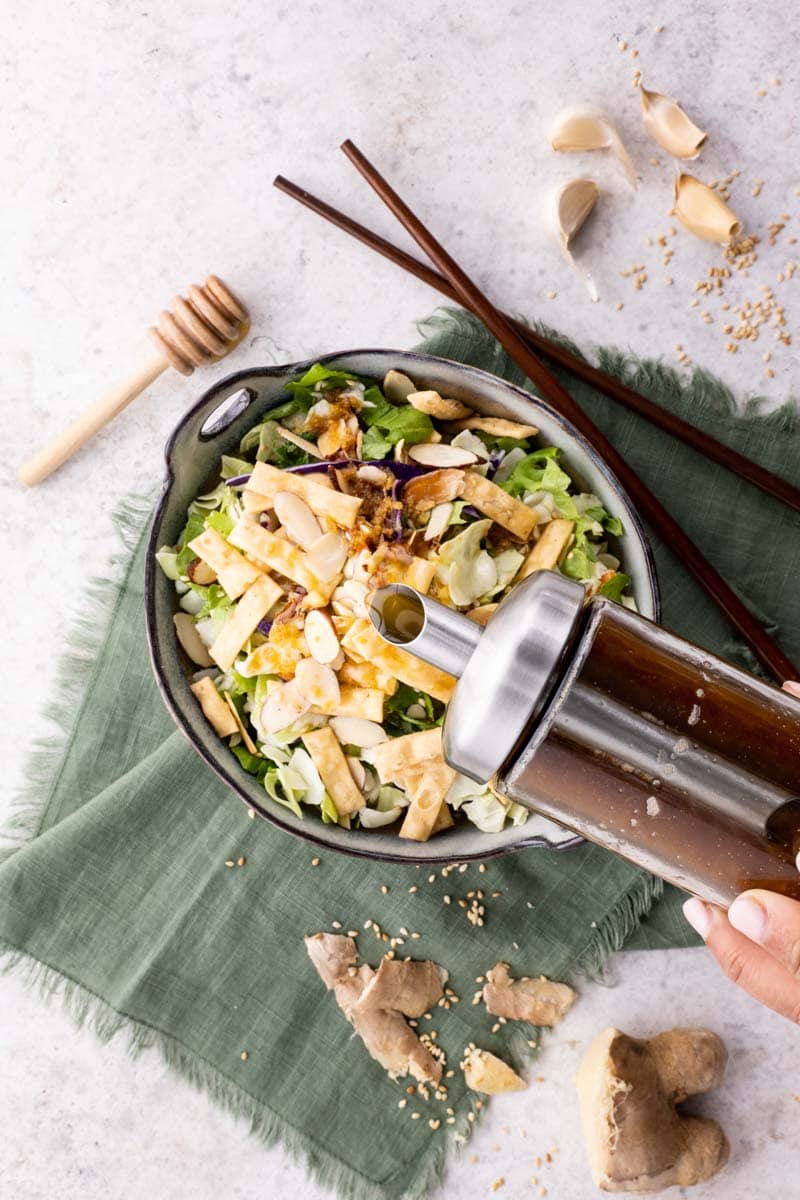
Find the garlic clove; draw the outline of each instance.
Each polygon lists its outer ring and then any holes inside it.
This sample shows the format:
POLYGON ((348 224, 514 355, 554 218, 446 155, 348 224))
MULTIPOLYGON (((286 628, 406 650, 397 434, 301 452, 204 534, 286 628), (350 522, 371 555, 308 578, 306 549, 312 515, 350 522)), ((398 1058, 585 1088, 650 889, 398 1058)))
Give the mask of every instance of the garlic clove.
POLYGON ((583 280, 593 302, 598 301, 598 294, 591 274, 582 270, 576 262, 570 250, 570 243, 583 226, 593 210, 599 196, 599 188, 593 180, 581 178, 566 182, 551 195, 545 213, 545 226, 550 235, 560 247, 564 255, 572 267, 583 280))
POLYGON ((632 187, 636 189, 638 184, 634 168, 623 142, 607 114, 599 108, 589 105, 567 107, 557 116, 548 136, 551 145, 554 150, 567 152, 602 149, 609 149, 621 164, 632 187))
POLYGON ((666 151, 675 157, 685 159, 696 159, 707 139, 707 134, 695 125, 675 100, 656 92, 652 92, 640 86, 641 107, 643 123, 650 136, 666 151))
POLYGON ((681 172, 676 178, 674 211, 684 227, 690 232, 702 239, 726 245, 741 233, 743 226, 733 212, 715 191, 691 175, 681 172))

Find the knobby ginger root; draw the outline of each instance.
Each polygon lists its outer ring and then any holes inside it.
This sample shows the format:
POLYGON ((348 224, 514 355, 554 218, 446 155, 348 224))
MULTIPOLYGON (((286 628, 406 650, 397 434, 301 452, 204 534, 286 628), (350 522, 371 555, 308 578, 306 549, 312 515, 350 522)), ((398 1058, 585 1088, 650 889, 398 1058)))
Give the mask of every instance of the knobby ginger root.
POLYGON ((525 978, 514 980, 510 977, 508 965, 501 962, 487 972, 483 995, 487 1011, 491 1014, 514 1020, 524 1020, 536 1025, 553 1027, 560 1022, 572 1006, 576 997, 574 990, 566 985, 550 981, 543 976, 537 979, 525 978))
POLYGON ((580 1109, 594 1185, 608 1192, 653 1193, 672 1186, 688 1186, 710 1178, 724 1166, 729 1156, 729 1144, 720 1126, 714 1120, 680 1114, 675 1106, 690 1096, 702 1093, 720 1084, 728 1055, 720 1037, 705 1029, 675 1029, 648 1039, 637 1039, 610 1027, 595 1039, 581 1063, 577 1079, 580 1109))
POLYGON ((421 1082, 439 1083, 442 1075, 442 1065, 420 1041, 404 1017, 419 1017, 441 999, 447 972, 430 961, 398 961, 384 958, 376 972, 367 964, 358 965, 357 947, 353 938, 321 932, 304 938, 307 952, 327 988, 333 992, 341 1010, 354 1027, 370 1054, 392 1076, 411 1075, 421 1082))

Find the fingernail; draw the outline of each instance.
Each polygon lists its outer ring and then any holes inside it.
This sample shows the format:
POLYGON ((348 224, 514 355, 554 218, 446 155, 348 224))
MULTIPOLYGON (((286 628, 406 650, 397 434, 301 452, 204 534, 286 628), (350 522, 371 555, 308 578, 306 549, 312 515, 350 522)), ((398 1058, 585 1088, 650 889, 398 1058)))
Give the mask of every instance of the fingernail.
POLYGON ((683 913, 688 922, 701 937, 705 938, 711 926, 712 916, 706 904, 694 896, 683 904, 683 913))
POLYGON ((798 853, 795 860, 798 871, 800 871, 800 852, 798 852, 798 853))
POLYGON ((768 921, 767 914, 762 906, 755 901, 745 897, 738 897, 729 908, 728 917, 731 925, 751 940, 761 944, 766 935, 768 921))
POLYGON ((800 683, 793 681, 788 681, 783 684, 783 690, 785 690, 789 693, 797 697, 800 697, 800 683))

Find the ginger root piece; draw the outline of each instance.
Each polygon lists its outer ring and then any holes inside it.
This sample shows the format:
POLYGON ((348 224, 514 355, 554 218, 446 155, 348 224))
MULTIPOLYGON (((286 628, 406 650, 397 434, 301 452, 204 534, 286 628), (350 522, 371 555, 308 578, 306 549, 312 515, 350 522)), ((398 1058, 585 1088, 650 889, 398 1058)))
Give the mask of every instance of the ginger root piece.
POLYGON ((304 938, 308 954, 327 988, 333 991, 340 1008, 361 1038, 371 1056, 392 1076, 412 1076, 421 1082, 440 1083, 443 1065, 418 1038, 403 1016, 420 1016, 441 998, 448 973, 430 961, 398 961, 384 958, 376 972, 366 963, 356 968, 358 957, 355 941, 349 937, 321 932, 304 938))
POLYGON ((448 972, 431 961, 403 961, 384 958, 360 1000, 360 1008, 372 1007, 395 1010, 409 1017, 415 1018, 420 1017, 437 1003, 442 995, 442 988, 448 977, 448 972))
POLYGON ((467 1054, 462 1065, 466 1083, 471 1090, 491 1095, 511 1091, 525 1090, 527 1085, 505 1062, 484 1049, 472 1048, 467 1054))
POLYGON ((610 1192, 653 1193, 672 1186, 689 1186, 708 1179, 723 1167, 729 1156, 729 1144, 720 1126, 714 1120, 680 1114, 675 1107, 689 1096, 703 1093, 720 1083, 728 1055, 722 1039, 706 1029, 671 1029, 651 1039, 637 1039, 610 1027, 595 1039, 581 1063, 577 1078, 579 1102, 593 1181, 598 1188, 610 1192))
POLYGON ((486 973, 487 981, 483 990, 483 997, 487 1010, 491 1014, 514 1020, 524 1020, 536 1025, 552 1027, 560 1023, 576 999, 576 992, 567 985, 550 981, 543 976, 537 979, 525 978, 514 980, 510 977, 508 965, 501 962, 486 973))

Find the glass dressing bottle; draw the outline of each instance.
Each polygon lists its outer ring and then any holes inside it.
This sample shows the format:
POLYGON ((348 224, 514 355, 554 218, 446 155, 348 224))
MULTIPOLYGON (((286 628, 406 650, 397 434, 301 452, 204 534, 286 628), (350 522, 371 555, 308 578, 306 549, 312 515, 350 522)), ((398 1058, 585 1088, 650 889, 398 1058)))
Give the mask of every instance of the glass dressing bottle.
POLYGON ((800 898, 800 876, 794 859, 800 849, 800 700, 740 670, 622 606, 598 596, 585 603, 583 586, 555 572, 540 571, 524 581, 502 602, 485 627, 403 585, 391 585, 375 593, 370 616, 384 638, 458 678, 443 726, 444 756, 453 768, 481 783, 494 779, 501 794, 560 823, 686 890, 726 907, 745 888, 762 887, 800 898))

